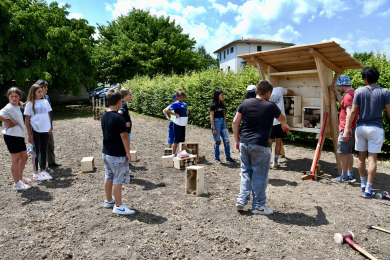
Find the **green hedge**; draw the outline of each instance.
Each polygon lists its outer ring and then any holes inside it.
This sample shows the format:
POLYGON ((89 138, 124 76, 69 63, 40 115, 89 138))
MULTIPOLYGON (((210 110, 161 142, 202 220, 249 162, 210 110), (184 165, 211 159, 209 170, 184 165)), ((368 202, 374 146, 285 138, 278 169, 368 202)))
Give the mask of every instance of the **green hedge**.
MULTIPOLYGON (((231 129, 236 110, 245 94, 248 85, 255 85, 259 80, 259 73, 252 67, 247 67, 239 73, 222 73, 218 70, 212 69, 199 72, 188 73, 184 75, 170 75, 172 76, 159 75, 151 79, 148 76, 138 77, 124 83, 121 87, 125 87, 132 90, 132 100, 129 108, 136 112, 154 116, 164 118, 162 110, 172 103, 172 96, 177 89, 183 89, 187 93, 185 101, 187 103, 189 112, 189 123, 203 127, 210 128, 210 123, 209 108, 212 101, 214 91, 217 89, 222 89, 224 93, 224 101, 226 108, 226 116, 228 128, 231 129)), ((380 53, 373 55, 362 63, 366 66, 376 66, 381 73, 379 85, 386 88, 390 88, 390 81, 389 64, 384 54, 380 53)), ((317 142, 315 134, 293 131, 288 134, 287 139, 293 141, 298 140, 306 142, 317 142)), ((350 76, 355 89, 363 85, 360 74, 360 70, 348 70, 344 74, 350 76)), ((386 114, 384 114, 385 121, 386 137, 385 145, 383 150, 386 153, 390 152, 390 128, 389 121, 386 114)), ((331 139, 327 139, 325 144, 333 145, 331 139)))

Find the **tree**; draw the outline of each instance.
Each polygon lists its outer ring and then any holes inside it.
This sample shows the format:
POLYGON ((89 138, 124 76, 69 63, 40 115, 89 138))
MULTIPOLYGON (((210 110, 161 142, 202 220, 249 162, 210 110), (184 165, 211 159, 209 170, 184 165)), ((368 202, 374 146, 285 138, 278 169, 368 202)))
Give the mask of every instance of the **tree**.
POLYGON ((213 68, 219 68, 219 60, 214 58, 208 53, 207 52, 204 46, 200 46, 196 51, 203 59, 202 64, 202 68, 206 69, 213 68))
POLYGON ((46 2, 41 0, 25 0, 21 1, 9 0, 1 0, 0 5, 0 11, 1 15, 0 22, 0 84, 8 85, 13 79, 19 87, 30 81, 34 81, 40 78, 47 80, 53 88, 57 89, 62 93, 69 93, 78 94, 81 83, 89 89, 96 85, 94 78, 96 71, 96 66, 92 59, 94 27, 88 25, 87 20, 67 19, 69 4, 59 7, 56 1, 48 6, 46 2))
POLYGON ((181 74, 187 71, 202 69, 202 61, 197 53, 192 50, 196 42, 194 39, 190 39, 188 34, 183 34, 183 29, 167 18, 153 16, 147 11, 134 9, 125 16, 121 16, 106 25, 98 25, 98 29, 100 33, 99 42, 95 49, 95 57, 99 64, 97 75, 97 81, 113 84, 120 83, 132 78, 137 75, 146 75, 152 77, 159 73, 166 74, 176 73, 181 74))

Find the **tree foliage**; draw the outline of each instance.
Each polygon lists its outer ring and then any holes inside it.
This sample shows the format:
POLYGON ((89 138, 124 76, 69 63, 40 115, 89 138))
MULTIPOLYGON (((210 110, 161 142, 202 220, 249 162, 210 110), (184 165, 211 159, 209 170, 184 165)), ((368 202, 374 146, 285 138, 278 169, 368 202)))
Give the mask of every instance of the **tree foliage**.
POLYGON ((196 53, 201 57, 199 58, 203 58, 202 64, 202 68, 204 69, 215 68, 219 68, 219 60, 215 58, 214 58, 208 53, 207 52, 204 46, 201 46, 197 48, 196 53))
POLYGON ((1 0, 0 5, 0 84, 5 84, 14 80, 18 86, 22 86, 26 82, 42 78, 48 81, 52 87, 67 95, 70 91, 77 95, 81 84, 91 88, 96 85, 94 78, 96 67, 92 57, 94 27, 88 25, 87 20, 67 19, 69 4, 59 7, 57 2, 53 2, 49 5, 43 0, 25 0, 21 1, 9 0, 1 0))
POLYGON ((201 69, 204 62, 193 49, 196 42, 194 39, 190 39, 188 34, 183 34, 183 29, 174 22, 170 22, 168 17, 159 17, 151 15, 148 11, 134 9, 125 16, 121 16, 106 25, 98 25, 100 36, 98 45, 95 49, 95 57, 99 64, 97 75, 97 81, 112 84, 121 83, 138 75, 145 75, 152 77, 158 74, 163 74, 168 75, 173 73, 180 74, 189 71, 201 69))

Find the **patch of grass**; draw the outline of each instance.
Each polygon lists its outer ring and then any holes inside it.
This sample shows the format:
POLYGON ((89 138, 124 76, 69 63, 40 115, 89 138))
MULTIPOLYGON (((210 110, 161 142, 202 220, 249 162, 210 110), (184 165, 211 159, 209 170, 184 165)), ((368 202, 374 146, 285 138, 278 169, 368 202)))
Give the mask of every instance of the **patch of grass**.
POLYGON ((78 118, 91 117, 92 119, 93 115, 92 113, 87 113, 85 114, 76 114, 60 116, 53 116, 53 120, 58 120, 71 119, 78 118))

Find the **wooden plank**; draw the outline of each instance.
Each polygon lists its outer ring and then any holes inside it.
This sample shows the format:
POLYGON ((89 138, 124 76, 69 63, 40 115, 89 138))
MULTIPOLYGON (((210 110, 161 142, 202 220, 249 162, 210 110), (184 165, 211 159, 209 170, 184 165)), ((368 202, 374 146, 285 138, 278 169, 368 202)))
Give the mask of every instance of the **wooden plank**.
POLYGON ((315 98, 303 97, 302 100, 302 107, 319 107, 321 102, 321 98, 315 98))
POLYGON ((279 85, 279 81, 278 77, 273 76, 272 74, 279 72, 273 67, 269 65, 268 66, 268 79, 271 83, 273 86, 274 87, 278 87, 279 85))
POLYGON ((304 65, 284 66, 275 66, 276 69, 280 72, 290 71, 305 70, 309 70, 316 69, 316 67, 315 63, 309 63, 304 65))
POLYGON ((357 67, 359 68, 363 68, 365 67, 361 65, 360 67, 357 66, 342 66, 343 71, 344 70, 351 69, 357 69, 357 67))
POLYGON ((327 58, 315 49, 314 48, 310 48, 309 53, 313 55, 315 57, 317 57, 321 59, 323 63, 331 69, 336 72, 342 72, 343 70, 339 67, 337 66, 333 63, 327 58))
POLYGON ((321 131, 321 129, 313 128, 302 128, 290 127, 290 130, 293 131, 307 132, 310 133, 320 133, 321 131))
MULTIPOLYGON (((316 77, 311 76, 308 76, 304 77, 278 77, 279 86, 286 87, 294 87, 313 86, 321 86, 318 76, 316 77)), ((301 96, 304 96, 300 94, 298 94, 301 96)))
POLYGON ((252 55, 251 58, 251 60, 255 62, 260 64, 262 66, 266 68, 268 68, 268 64, 261 60, 257 57, 252 55))
POLYGON ((259 59, 254 56, 252 56, 252 60, 256 63, 256 66, 258 70, 261 80, 266 80, 265 74, 264 70, 262 66, 267 67, 268 67, 268 65, 259 59))
POLYGON ((280 66, 286 66, 284 67, 296 65, 299 66, 307 65, 309 63, 316 63, 314 62, 314 58, 312 55, 311 57, 303 59, 303 58, 292 59, 280 60, 276 61, 278 62, 268 61, 266 62, 275 67, 280 66))
POLYGON ((283 76, 300 75, 317 74, 318 74, 318 72, 315 68, 314 70, 305 70, 297 71, 281 72, 275 72, 271 73, 269 72, 268 76, 283 76))
MULTIPOLYGON (((302 97, 302 103, 306 103, 306 101, 303 101, 303 99, 311 98, 312 99, 316 98, 315 99, 316 104, 310 105, 311 106, 317 107, 320 105, 321 87, 304 87, 300 86, 302 87, 286 87, 289 89, 293 91, 294 91, 294 96, 300 96, 302 97)), ((307 105, 302 105, 305 106, 307 105)))
POLYGON ((319 77, 321 84, 322 95, 324 99, 325 104, 325 112, 329 112, 329 99, 328 86, 326 78, 326 74, 325 67, 320 57, 315 57, 316 64, 319 75, 319 77))

